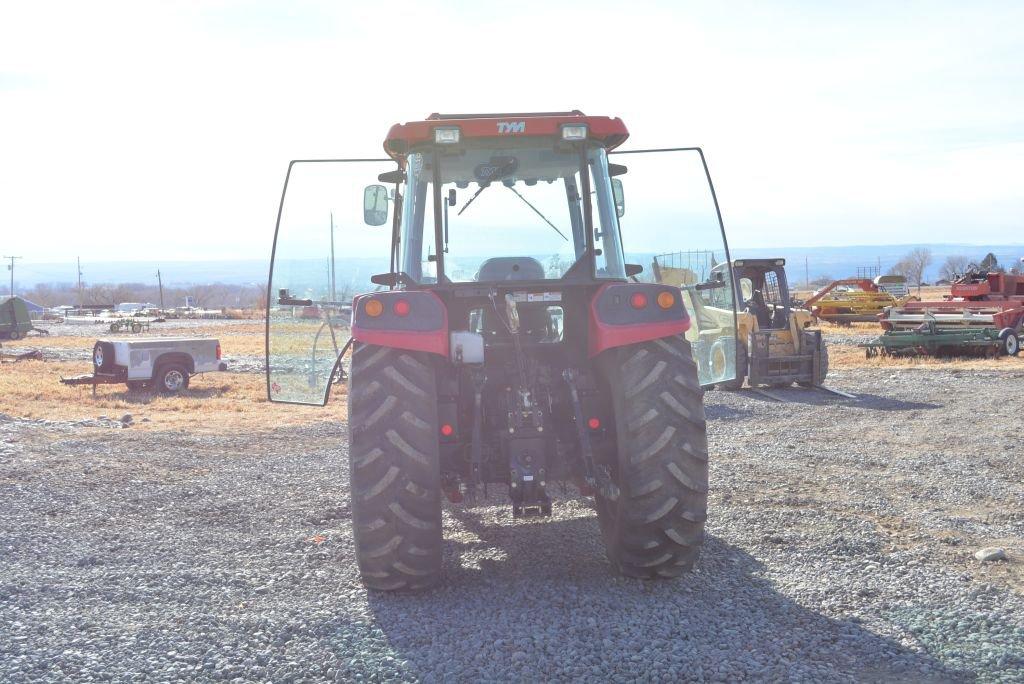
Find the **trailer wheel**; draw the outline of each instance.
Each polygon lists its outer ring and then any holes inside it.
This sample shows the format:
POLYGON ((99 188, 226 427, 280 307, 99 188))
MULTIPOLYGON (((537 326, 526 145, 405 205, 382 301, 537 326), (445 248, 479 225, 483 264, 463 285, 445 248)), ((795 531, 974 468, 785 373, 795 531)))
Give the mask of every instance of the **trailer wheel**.
POLYGON ((614 500, 601 493, 597 495, 598 518, 610 562, 621 574, 646 579, 675 577, 695 564, 703 540, 707 506, 708 472, 706 426, 702 391, 688 341, 681 337, 672 337, 618 348, 605 355, 602 366, 613 401, 618 445, 613 477, 619 491, 614 500))
POLYGON ((735 355, 735 378, 728 381, 717 383, 717 387, 727 390, 733 391, 741 389, 747 374, 748 359, 747 344, 737 341, 735 355))
POLYGON ((1017 356, 1020 351, 1020 340, 1017 334, 1011 328, 1006 328, 1000 332, 1001 347, 1003 352, 1009 356, 1017 356))
POLYGON ((21 332, 16 329, 9 331, 9 339, 13 341, 19 340, 21 337, 21 332))
POLYGON ((355 553, 363 583, 369 588, 383 591, 426 588, 440 581, 442 562, 442 537, 440 455, 436 379, 428 354, 357 343, 353 350, 348 397, 349 413, 350 494, 355 553))
POLYGON ((98 342, 94 345, 93 354, 93 360, 94 366, 97 371, 111 372, 115 364, 115 350, 113 345, 107 342, 98 342))
POLYGON ((157 388, 162 394, 176 394, 188 388, 190 379, 188 371, 183 365, 176 363, 169 363, 158 367, 154 377, 154 381, 157 388))

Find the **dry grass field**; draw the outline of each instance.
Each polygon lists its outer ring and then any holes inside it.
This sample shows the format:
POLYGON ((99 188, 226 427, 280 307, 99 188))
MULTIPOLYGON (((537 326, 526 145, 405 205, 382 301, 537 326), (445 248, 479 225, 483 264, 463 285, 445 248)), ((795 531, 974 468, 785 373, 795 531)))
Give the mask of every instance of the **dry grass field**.
MULTIPOLYGON (((45 360, 4 363, 0 368, 0 413, 22 418, 73 421, 94 419, 102 415, 117 420, 126 413, 133 415, 133 429, 152 430, 180 430, 204 434, 230 432, 261 432, 282 427, 336 419, 345 411, 343 385, 333 390, 330 408, 270 404, 266 399, 265 378, 261 372, 210 373, 193 378, 190 388, 180 396, 163 396, 146 391, 129 391, 125 385, 99 385, 94 395, 90 386, 67 386, 60 384, 59 379, 92 371, 88 360, 95 338, 105 336, 101 326, 91 327, 68 334, 31 338, 6 345, 9 350, 32 348, 43 350, 45 360), (83 360, 68 360, 68 352, 76 352, 83 360)), ((262 357, 264 349, 263 323, 234 323, 230 325, 216 321, 208 321, 199 326, 176 325, 172 322, 154 325, 150 334, 154 336, 217 336, 230 367, 233 358, 262 357)))
MULTIPOLYGON (((257 368, 264 354, 264 328, 262 322, 238 321, 169 322, 152 326, 149 336, 217 336, 231 368, 247 372, 212 373, 194 378, 191 387, 182 396, 168 397, 145 392, 132 392, 122 385, 98 385, 94 397, 90 386, 68 387, 59 383, 59 378, 90 372, 89 356, 95 339, 106 335, 102 326, 78 327, 58 326, 54 335, 7 343, 7 350, 41 349, 45 360, 4 363, 0 368, 0 413, 22 418, 56 420, 89 420, 103 415, 116 420, 128 412, 133 415, 135 429, 150 430, 174 429, 200 433, 232 431, 262 431, 280 427, 336 419, 345 413, 344 386, 335 387, 328 408, 270 404, 266 399, 264 377, 257 368)), ((1023 358, 943 358, 921 357, 867 359, 857 344, 881 333, 877 325, 863 322, 841 327, 824 322, 823 329, 829 343, 830 366, 833 370, 867 368, 929 368, 940 370, 1004 369, 1024 368, 1023 358)))

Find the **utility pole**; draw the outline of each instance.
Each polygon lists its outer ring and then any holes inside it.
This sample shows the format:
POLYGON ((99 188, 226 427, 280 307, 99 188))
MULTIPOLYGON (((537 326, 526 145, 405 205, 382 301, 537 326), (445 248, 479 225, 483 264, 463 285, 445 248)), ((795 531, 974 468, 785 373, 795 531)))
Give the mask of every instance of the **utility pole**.
POLYGON ((81 266, 80 257, 77 257, 78 283, 78 291, 79 309, 81 309, 84 303, 83 301, 82 284, 82 273, 81 266))
POLYGON ((14 295, 14 263, 16 259, 20 259, 23 257, 17 256, 6 256, 6 255, 2 258, 11 260, 8 266, 8 270, 10 271, 10 296, 13 297, 14 295))
POLYGON ((160 270, 158 269, 156 276, 158 279, 159 294, 160 302, 160 306, 161 312, 164 308, 164 301, 162 284, 162 280, 160 270))
POLYGON ((334 230, 333 211, 330 214, 330 244, 331 254, 329 274, 329 278, 331 297, 331 302, 337 301, 336 296, 335 251, 334 253, 334 230))

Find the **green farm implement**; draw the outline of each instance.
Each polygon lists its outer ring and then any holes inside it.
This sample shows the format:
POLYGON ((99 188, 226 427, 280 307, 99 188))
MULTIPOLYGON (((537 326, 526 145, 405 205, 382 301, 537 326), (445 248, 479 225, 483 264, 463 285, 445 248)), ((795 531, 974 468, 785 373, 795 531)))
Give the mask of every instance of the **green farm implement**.
POLYGON ((859 346, 865 349, 866 357, 923 355, 946 356, 980 355, 995 356, 1004 354, 1016 356, 1020 349, 1020 337, 1015 330, 1008 328, 1001 330, 994 328, 964 328, 956 329, 942 328, 932 319, 912 330, 890 330, 876 338, 859 346))

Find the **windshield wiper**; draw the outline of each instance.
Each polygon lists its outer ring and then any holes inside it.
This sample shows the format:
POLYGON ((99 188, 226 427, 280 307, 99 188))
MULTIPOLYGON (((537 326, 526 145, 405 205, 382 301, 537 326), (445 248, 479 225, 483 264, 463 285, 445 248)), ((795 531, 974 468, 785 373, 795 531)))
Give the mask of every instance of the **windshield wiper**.
POLYGON ((510 190, 529 207, 566 241, 569 241, 567 237, 542 213, 524 197, 513 187, 509 185, 505 185, 510 190))
POLYGON ((491 187, 489 185, 481 185, 474 195, 464 204, 457 214, 459 217, 487 187, 491 187))

